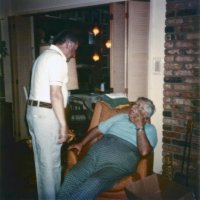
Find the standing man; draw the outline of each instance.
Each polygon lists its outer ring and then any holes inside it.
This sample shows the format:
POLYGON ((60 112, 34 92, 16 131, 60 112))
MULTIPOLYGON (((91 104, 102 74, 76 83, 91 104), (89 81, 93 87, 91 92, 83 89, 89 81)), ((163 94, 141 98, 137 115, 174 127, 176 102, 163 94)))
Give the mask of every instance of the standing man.
POLYGON ((78 42, 77 39, 66 31, 64 31, 55 36, 55 37, 52 45, 37 58, 33 66, 32 72, 30 93, 28 102, 27 103, 27 120, 30 133, 32 137, 37 184, 38 198, 40 200, 54 200, 60 187, 61 179, 61 162, 60 157, 61 145, 66 141, 68 129, 65 116, 65 108, 67 104, 68 94, 67 86, 68 78, 68 69, 67 62, 70 58, 75 56, 75 52, 78 46, 78 42))

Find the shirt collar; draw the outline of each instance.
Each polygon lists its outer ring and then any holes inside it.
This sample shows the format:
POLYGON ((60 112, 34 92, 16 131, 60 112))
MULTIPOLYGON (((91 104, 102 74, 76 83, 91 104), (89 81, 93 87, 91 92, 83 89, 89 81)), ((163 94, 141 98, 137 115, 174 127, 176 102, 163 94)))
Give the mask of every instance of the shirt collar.
POLYGON ((55 45, 51 44, 49 49, 53 50, 59 53, 59 55, 60 53, 62 57, 66 60, 68 59, 66 57, 61 50, 55 45))

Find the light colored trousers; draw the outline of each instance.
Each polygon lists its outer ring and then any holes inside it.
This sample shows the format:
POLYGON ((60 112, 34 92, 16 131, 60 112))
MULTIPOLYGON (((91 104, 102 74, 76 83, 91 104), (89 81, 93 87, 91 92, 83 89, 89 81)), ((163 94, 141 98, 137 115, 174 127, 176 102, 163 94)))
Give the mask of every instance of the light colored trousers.
POLYGON ((32 142, 34 154, 35 167, 37 183, 38 199, 41 200, 54 200, 58 191, 60 187, 61 179, 61 161, 60 157, 61 145, 57 143, 59 134, 59 126, 58 121, 52 109, 37 107, 28 106, 26 115, 30 134, 31 134, 32 138, 32 142))

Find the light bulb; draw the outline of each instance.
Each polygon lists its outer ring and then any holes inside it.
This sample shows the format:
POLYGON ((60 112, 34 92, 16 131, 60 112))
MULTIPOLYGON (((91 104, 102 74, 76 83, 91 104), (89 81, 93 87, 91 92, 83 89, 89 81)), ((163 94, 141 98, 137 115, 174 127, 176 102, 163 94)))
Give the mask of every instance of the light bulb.
POLYGON ((94 27, 92 31, 95 36, 99 34, 100 32, 99 28, 98 27, 94 27))
POLYGON ((107 48, 111 48, 111 41, 109 39, 105 44, 105 45, 107 48))
POLYGON ((100 60, 100 58, 98 54, 96 53, 95 53, 92 58, 95 62, 100 60))

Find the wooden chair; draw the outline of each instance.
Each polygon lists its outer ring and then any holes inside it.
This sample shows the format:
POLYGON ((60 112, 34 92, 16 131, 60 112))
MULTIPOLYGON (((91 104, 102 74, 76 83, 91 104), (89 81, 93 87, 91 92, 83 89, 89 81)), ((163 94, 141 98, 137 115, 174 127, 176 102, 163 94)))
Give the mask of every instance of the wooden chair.
MULTIPOLYGON (((117 183, 110 189, 108 191, 104 192, 98 197, 97 196, 96 200, 106 200, 110 199, 115 200, 121 200, 126 199, 126 195, 124 189, 126 184, 127 184, 131 181, 135 181, 140 179, 153 173, 153 152, 152 154, 140 160, 137 167, 137 170, 132 173, 131 175, 124 178, 117 183)), ((119 106, 115 108, 111 108, 110 106, 103 102, 100 101, 96 103, 92 118, 88 129, 89 130, 94 127, 98 125, 102 120, 105 120, 114 115, 118 113, 127 112, 128 112, 129 109, 131 105, 119 106)), ((84 157, 88 150, 91 146, 93 144, 101 138, 97 137, 84 146, 82 150, 78 156, 76 152, 74 149, 70 150, 67 151, 67 168, 65 174, 73 167, 73 165, 77 163, 80 159, 84 157)))

